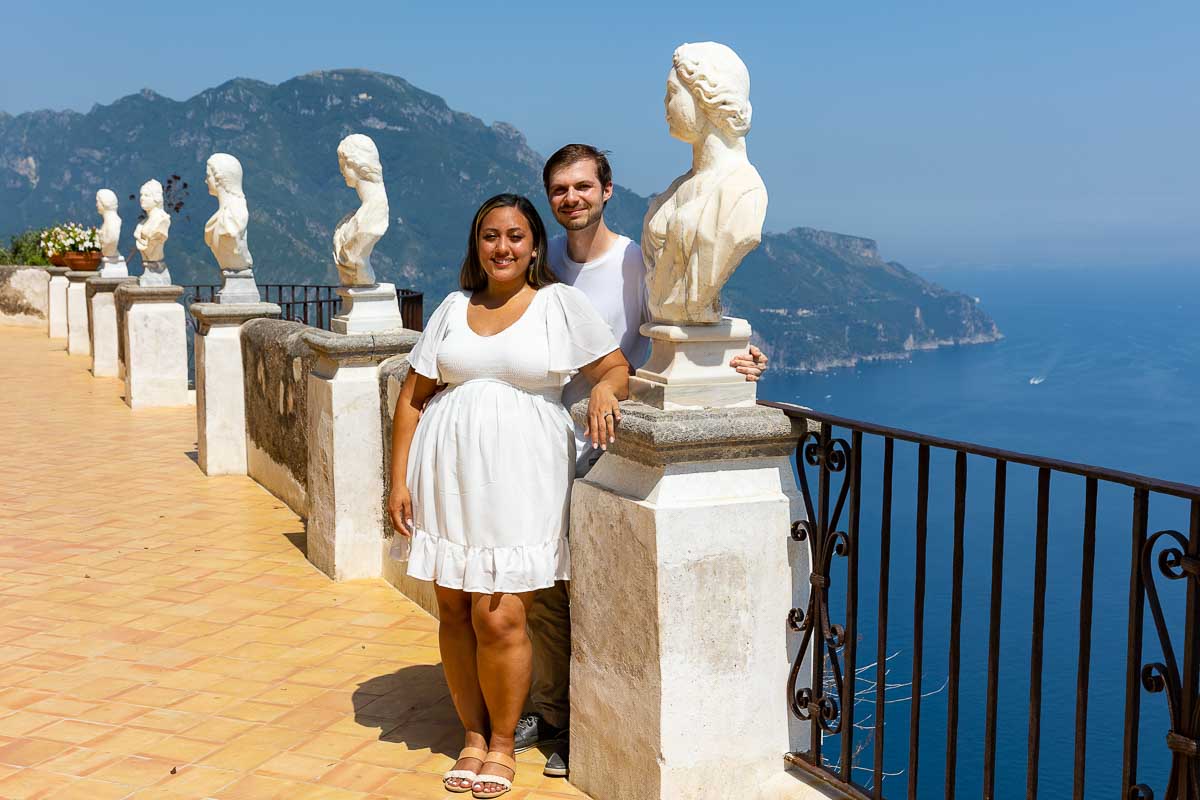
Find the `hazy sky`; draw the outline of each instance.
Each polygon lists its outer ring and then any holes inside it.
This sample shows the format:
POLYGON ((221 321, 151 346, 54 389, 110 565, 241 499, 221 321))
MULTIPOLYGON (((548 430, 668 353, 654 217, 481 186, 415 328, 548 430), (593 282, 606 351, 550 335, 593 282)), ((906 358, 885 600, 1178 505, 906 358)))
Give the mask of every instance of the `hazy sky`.
POLYGON ((1197 0, 944 2, 786 2, 487 3, 358 0, 332 3, 210 0, 185 4, 105 4, 61 0, 52 4, 18 3, 5 9, 5 45, 0 50, 0 110, 12 113, 44 108, 85 110, 146 87, 180 100, 238 75, 276 82, 313 70, 356 66, 398 74, 468 113, 516 124, 543 155, 568 141, 590 141, 612 151, 617 181, 647 195, 660 190, 688 165, 689 148, 667 137, 661 102, 671 53, 680 42, 714 39, 735 47, 751 69, 754 118, 748 147, 770 190, 769 230, 805 225, 877 238, 885 256, 915 266, 1200 263, 1200 4, 1197 0))

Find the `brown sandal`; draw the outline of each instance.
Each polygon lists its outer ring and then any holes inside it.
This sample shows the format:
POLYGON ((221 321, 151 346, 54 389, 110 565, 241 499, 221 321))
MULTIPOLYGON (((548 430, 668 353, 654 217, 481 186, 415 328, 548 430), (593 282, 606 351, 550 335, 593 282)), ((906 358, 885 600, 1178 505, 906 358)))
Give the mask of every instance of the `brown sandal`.
MULTIPOLYGON (((456 793, 465 793, 470 792, 478 776, 475 771, 462 769, 458 770, 452 769, 444 774, 443 779, 444 788, 449 792, 456 793), (449 781, 456 780, 468 780, 472 783, 466 787, 459 785, 453 786, 449 785, 449 781)), ((464 747, 460 752, 457 761, 469 758, 484 761, 489 755, 484 749, 472 747, 464 747)))
MULTIPOLYGON (((472 787, 472 797, 478 800, 490 800, 501 796, 509 792, 512 786, 512 780, 499 775, 487 774, 477 774, 475 782, 472 787), (503 787, 498 791, 487 792, 473 788, 485 784, 493 784, 503 787)), ((484 765, 491 763, 497 764, 513 771, 515 779, 516 767, 516 762, 514 758, 503 753, 495 751, 491 751, 486 754, 484 765)))

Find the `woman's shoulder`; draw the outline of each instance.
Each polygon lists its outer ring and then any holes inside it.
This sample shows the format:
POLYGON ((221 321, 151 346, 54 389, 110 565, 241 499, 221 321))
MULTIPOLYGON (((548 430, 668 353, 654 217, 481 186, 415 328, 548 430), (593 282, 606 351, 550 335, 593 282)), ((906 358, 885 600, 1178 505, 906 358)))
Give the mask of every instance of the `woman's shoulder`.
POLYGON ((575 287, 562 282, 556 282, 540 288, 538 293, 546 293, 546 299, 551 301, 551 304, 568 308, 582 303, 590 306, 590 302, 583 291, 575 287))

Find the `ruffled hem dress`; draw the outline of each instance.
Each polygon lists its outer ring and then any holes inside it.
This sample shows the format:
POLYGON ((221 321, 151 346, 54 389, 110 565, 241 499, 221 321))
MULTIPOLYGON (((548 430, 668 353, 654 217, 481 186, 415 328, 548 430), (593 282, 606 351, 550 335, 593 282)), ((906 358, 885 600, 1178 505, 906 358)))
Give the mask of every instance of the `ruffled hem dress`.
POLYGON ((611 330, 580 291, 562 283, 540 288, 521 317, 507 328, 491 336, 479 336, 466 324, 470 292, 453 292, 440 304, 408 358, 414 372, 448 385, 427 404, 414 433, 406 475, 414 507, 414 534, 410 540, 396 535, 391 556, 408 562, 407 575, 449 588, 484 594, 529 592, 569 578, 570 557, 567 536, 570 490, 575 468, 573 424, 561 400, 563 387, 580 368, 619 348, 611 330))

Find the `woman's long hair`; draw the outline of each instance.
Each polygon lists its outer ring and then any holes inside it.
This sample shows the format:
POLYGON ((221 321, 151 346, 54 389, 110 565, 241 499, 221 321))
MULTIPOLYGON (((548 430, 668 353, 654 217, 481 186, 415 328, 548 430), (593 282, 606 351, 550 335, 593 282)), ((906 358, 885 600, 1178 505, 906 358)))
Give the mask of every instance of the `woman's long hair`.
POLYGON ((537 289, 560 281, 550 269, 547 256, 548 244, 546 229, 540 216, 530 201, 522 195, 503 193, 486 200, 475 214, 468 237, 467 251, 460 270, 460 288, 467 291, 477 291, 488 287, 488 277, 482 266, 477 243, 480 226, 486 215, 496 208, 507 207, 515 208, 525 217, 533 236, 533 248, 536 254, 532 259, 526 274, 527 283, 537 289))

